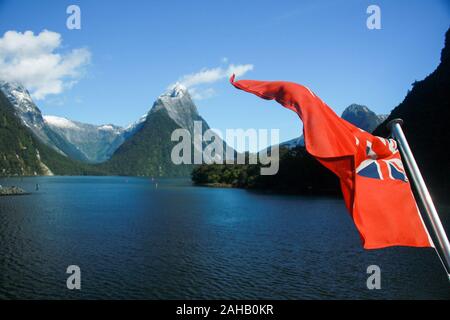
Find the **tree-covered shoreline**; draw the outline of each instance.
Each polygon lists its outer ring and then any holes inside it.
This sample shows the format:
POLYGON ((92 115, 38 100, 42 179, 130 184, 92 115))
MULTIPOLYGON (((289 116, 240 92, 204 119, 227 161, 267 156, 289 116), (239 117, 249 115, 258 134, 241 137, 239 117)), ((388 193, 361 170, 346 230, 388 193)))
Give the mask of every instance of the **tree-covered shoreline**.
MULTIPOLYGON (((303 146, 291 149, 285 148, 280 148, 279 167, 279 171, 274 175, 261 175, 261 164, 205 164, 199 166, 194 169, 191 176, 194 184, 196 185, 216 187, 230 187, 259 190, 263 190, 268 192, 302 194, 332 194, 336 195, 340 194, 339 181, 332 173, 325 168, 315 159, 309 155, 303 146)), ((248 153, 246 159, 248 163, 248 153)))

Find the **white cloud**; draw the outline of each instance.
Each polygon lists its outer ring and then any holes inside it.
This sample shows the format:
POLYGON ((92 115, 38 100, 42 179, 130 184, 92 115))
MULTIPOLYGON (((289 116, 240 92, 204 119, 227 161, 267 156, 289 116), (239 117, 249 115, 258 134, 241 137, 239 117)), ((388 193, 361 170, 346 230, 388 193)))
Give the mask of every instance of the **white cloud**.
POLYGON ((216 68, 209 68, 211 69, 204 68, 198 72, 182 76, 177 82, 189 88, 197 85, 204 84, 210 84, 229 77, 234 73, 238 77, 243 75, 247 72, 253 70, 253 64, 237 65, 230 64, 227 68, 218 67, 216 68))
MULTIPOLYGON (((238 77, 243 75, 249 71, 253 70, 254 66, 251 64, 245 64, 237 65, 231 64, 227 66, 229 67, 204 68, 197 72, 185 75, 179 78, 177 82, 178 83, 188 88, 193 98, 199 100, 208 98, 214 95, 215 93, 214 89, 210 87, 204 88, 205 85, 211 85, 211 84, 222 80, 227 79, 233 74, 234 74, 238 77)), ((168 87, 173 87, 173 83, 172 85, 168 87)))
POLYGON ((189 92, 192 98, 198 100, 202 100, 207 99, 213 97, 216 93, 214 89, 212 88, 201 89, 197 88, 194 87, 189 90, 189 92))
POLYGON ((7 31, 0 39, 0 79, 13 82, 18 82, 24 85, 31 93, 34 98, 38 99, 42 99, 51 94, 59 94, 76 83, 82 75, 83 67, 89 63, 91 55, 90 51, 85 48, 81 48, 75 49, 65 54, 56 52, 61 46, 62 39, 60 34, 52 31, 45 30, 36 35, 31 31, 27 31, 23 33, 15 31, 7 31))

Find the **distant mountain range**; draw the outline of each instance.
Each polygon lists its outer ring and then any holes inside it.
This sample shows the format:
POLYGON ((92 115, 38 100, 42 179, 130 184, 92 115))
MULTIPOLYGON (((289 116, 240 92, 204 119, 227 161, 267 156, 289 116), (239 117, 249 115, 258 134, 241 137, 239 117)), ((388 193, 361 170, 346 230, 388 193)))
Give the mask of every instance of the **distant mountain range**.
POLYGON ((101 174, 90 166, 71 159, 45 144, 41 140, 31 128, 27 126, 18 118, 16 107, 12 105, 8 98, 0 89, 0 176, 29 175, 51 175, 55 174, 59 175, 68 174, 72 175, 101 174))
MULTIPOLYGON (((387 115, 377 115, 366 106, 357 104, 351 104, 342 113, 341 117, 346 120, 358 127, 366 131, 371 132, 380 124, 387 118, 387 115)), ((287 141, 280 144, 281 147, 293 148, 300 147, 304 147, 304 138, 302 134, 301 136, 287 141)))
MULTIPOLYGON (((158 97, 149 112, 132 124, 124 128, 112 124, 96 125, 83 123, 61 117, 51 116, 44 116, 35 104, 27 90, 21 85, 4 82, 0 82, 0 89, 5 95, 12 107, 13 112, 17 118, 32 134, 38 141, 58 153, 69 161, 73 160, 93 164, 89 171, 85 166, 83 170, 104 174, 142 176, 189 176, 192 170, 192 165, 174 165, 170 158, 172 148, 177 142, 171 142, 171 135, 174 130, 180 128, 187 129, 193 136, 194 128, 194 121, 201 121, 203 131, 209 129, 209 125, 200 115, 187 89, 178 84, 158 97)), ((344 110, 342 117, 361 128, 369 132, 387 117, 377 115, 367 107, 362 105, 352 104, 344 110)), ((304 146, 303 136, 283 143, 280 145, 290 149, 304 146)), ((53 172, 50 168, 48 173, 53 172)))
POLYGON ((101 125, 97 125, 87 124, 60 117, 52 116, 43 116, 41 112, 32 99, 28 91, 21 84, 0 81, 0 89, 6 96, 15 109, 15 113, 25 126, 42 142, 62 154, 68 156, 73 159, 93 163, 97 163, 109 159, 114 152, 123 142, 127 138, 131 137, 140 127, 140 125, 143 120, 139 121, 125 129, 111 124, 101 125))
MULTIPOLYGON (((12 113, 27 132, 32 134, 33 139, 53 150, 68 161, 74 160, 78 162, 91 163, 91 171, 101 174, 147 176, 189 176, 193 165, 175 165, 171 160, 171 151, 176 142, 171 142, 171 134, 176 129, 183 128, 188 130, 193 137, 194 129, 194 121, 201 121, 203 131, 209 129, 209 125, 200 115, 187 89, 178 84, 157 98, 150 111, 128 127, 124 128, 110 124, 99 125, 87 124, 56 116, 44 116, 33 101, 29 93, 22 85, 0 81, 0 90, 8 102, 12 113)), ((4 174, 44 174, 44 171, 16 170, 4 174)), ((52 173, 50 168, 47 173, 52 173)))
POLYGON ((131 136, 130 130, 126 130, 121 127, 110 124, 102 125, 97 125, 87 124, 60 117, 52 116, 44 116, 44 122, 52 131, 57 133, 78 150, 83 156, 81 160, 94 163, 102 162, 110 158, 114 152, 124 141, 126 135, 131 136))

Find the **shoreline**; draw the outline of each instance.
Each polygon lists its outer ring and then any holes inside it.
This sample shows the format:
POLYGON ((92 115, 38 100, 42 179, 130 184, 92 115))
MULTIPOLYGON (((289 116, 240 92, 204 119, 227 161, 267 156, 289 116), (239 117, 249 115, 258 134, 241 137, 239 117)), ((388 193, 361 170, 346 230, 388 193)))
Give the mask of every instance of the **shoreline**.
POLYGON ((0 196, 11 196, 28 195, 32 193, 28 192, 27 192, 23 189, 19 187, 11 186, 13 187, 0 187, 0 196))

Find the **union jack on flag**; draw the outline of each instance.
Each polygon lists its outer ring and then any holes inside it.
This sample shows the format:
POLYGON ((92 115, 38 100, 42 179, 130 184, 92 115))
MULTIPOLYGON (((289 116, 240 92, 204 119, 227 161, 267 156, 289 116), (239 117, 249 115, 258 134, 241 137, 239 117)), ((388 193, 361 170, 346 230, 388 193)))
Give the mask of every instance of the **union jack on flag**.
POLYGON ((383 180, 384 179, 400 180, 408 183, 408 181, 403 164, 398 154, 397 144, 395 140, 391 139, 386 139, 376 136, 375 138, 379 139, 388 149, 391 153, 392 157, 386 159, 385 154, 381 160, 378 155, 374 150, 370 141, 366 140, 366 153, 367 159, 362 161, 356 168, 356 173, 361 176, 371 178, 383 180))

